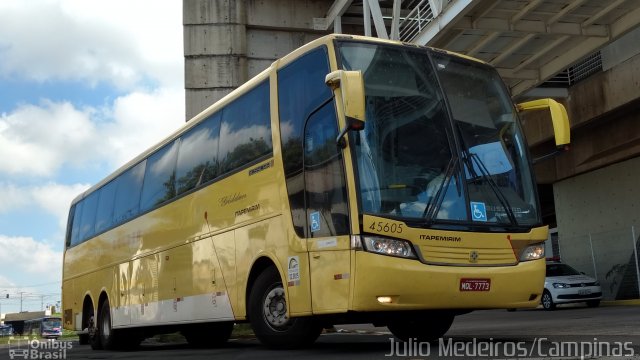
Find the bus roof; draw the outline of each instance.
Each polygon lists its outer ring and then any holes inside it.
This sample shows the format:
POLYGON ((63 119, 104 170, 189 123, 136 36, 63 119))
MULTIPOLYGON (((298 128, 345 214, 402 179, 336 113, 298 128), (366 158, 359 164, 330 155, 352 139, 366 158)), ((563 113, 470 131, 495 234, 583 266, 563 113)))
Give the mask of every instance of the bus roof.
POLYGON ((222 108, 234 100, 240 95, 252 88, 264 80, 268 79, 271 73, 276 71, 309 51, 322 45, 325 45, 336 40, 349 40, 383 44, 407 46, 440 51, 455 56, 486 64, 486 63, 478 59, 466 55, 439 49, 398 41, 356 35, 334 34, 329 34, 314 40, 296 49, 281 58, 274 61, 269 67, 199 113, 161 141, 155 144, 126 163, 106 177, 82 193, 75 197, 71 204, 72 205, 76 203, 94 191, 98 189, 141 161, 163 146, 173 141, 185 132, 194 127, 209 116, 222 108))

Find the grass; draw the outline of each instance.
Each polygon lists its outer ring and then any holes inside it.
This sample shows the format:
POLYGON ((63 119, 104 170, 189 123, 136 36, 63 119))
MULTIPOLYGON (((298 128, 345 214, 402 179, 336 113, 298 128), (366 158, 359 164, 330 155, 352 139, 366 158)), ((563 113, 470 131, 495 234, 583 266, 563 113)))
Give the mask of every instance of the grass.
POLYGON ((235 324, 231 336, 231 338, 242 338, 253 337, 255 336, 251 327, 250 324, 246 323, 243 323, 239 324, 235 324))

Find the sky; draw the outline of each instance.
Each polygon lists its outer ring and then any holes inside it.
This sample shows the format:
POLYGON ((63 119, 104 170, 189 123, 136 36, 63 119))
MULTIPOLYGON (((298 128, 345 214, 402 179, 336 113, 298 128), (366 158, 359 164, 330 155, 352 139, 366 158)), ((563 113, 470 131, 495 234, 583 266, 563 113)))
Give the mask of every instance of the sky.
POLYGON ((69 206, 73 198, 182 125, 185 120, 184 73, 182 21, 182 1, 111 0, 0 0, 0 313, 20 312, 20 297, 22 292, 22 310, 38 311, 42 305, 53 304, 60 300, 61 273, 64 236, 69 206))

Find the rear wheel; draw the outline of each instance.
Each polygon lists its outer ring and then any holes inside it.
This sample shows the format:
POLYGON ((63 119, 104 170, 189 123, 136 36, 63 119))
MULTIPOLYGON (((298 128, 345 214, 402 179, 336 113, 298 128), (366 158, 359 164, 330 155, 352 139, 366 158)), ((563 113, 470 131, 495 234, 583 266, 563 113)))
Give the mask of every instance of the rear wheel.
POLYGON ((103 349, 103 348, 99 334, 99 332, 96 326, 95 321, 95 316, 91 315, 89 319, 87 330, 88 332, 87 338, 90 345, 93 350, 99 350, 103 349))
POLYGON ((132 332, 126 332, 126 330, 113 330, 112 326, 109 302, 105 300, 102 305, 100 310, 100 314, 98 318, 97 333, 102 348, 109 350, 129 350, 138 346, 140 342, 140 337, 136 334, 132 332))
POLYGON ((542 305, 545 310, 551 310, 555 309, 556 305, 553 301, 553 299, 549 291, 545 290, 544 291, 541 300, 542 305))
POLYGON ((198 325, 190 327, 182 332, 190 346, 203 348, 206 347, 218 347, 224 345, 229 338, 233 329, 233 322, 222 322, 217 323, 198 325))
POLYGON ((454 314, 446 312, 440 313, 439 312, 423 316, 420 316, 409 319, 404 319, 388 324, 389 330, 399 339, 406 342, 412 338, 421 342, 429 342, 434 341, 444 336, 451 326, 455 317, 454 314))
POLYGON ((311 344, 316 340, 322 329, 315 319, 310 317, 289 318, 287 310, 285 292, 278 271, 272 266, 259 275, 252 288, 249 298, 249 313, 251 325, 257 338, 265 345, 276 348, 295 348, 311 344))

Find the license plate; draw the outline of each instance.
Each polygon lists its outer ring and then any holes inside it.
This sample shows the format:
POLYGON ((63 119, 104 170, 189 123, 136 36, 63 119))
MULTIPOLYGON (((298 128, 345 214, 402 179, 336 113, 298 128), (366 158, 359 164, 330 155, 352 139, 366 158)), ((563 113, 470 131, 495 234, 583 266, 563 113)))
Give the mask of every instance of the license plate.
POLYGON ((580 289, 582 290, 578 290, 578 294, 581 295, 587 295, 591 294, 591 290, 587 289, 580 289))
POLYGON ((491 281, 490 279, 480 279, 462 278, 460 281, 459 291, 490 291, 490 287, 491 281))

